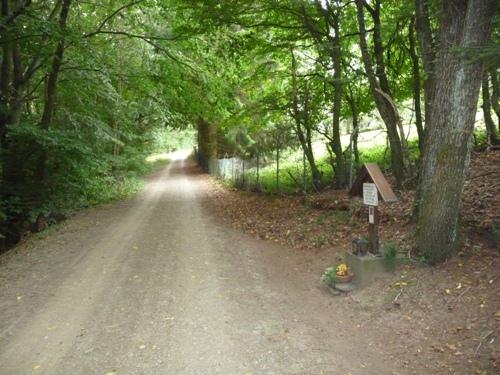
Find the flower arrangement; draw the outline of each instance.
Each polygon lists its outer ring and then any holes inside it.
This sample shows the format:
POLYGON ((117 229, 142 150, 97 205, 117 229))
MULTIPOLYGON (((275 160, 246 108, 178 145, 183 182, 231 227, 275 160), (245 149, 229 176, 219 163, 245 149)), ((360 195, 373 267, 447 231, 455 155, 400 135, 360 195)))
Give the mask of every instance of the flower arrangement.
POLYGON ((342 263, 336 267, 336 275, 339 276, 347 276, 348 274, 348 267, 346 264, 342 263))
POLYGON ((351 281, 353 277, 353 275, 349 268, 346 264, 342 263, 336 267, 336 274, 337 282, 343 283, 347 283, 351 281))
POLYGON ((345 263, 341 263, 335 267, 331 267, 327 268, 322 277, 322 281, 328 285, 333 287, 337 283, 343 283, 350 282, 353 276, 349 268, 345 263))
POLYGON ((337 279, 336 268, 334 267, 328 267, 322 276, 322 281, 326 284, 330 286, 333 286, 335 283, 337 279))

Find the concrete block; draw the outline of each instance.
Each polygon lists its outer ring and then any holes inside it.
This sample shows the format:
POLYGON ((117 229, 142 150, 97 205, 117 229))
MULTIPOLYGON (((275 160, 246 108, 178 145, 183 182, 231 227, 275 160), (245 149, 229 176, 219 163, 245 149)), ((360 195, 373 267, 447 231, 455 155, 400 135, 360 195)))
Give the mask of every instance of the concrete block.
POLYGON ((406 258, 397 257, 393 265, 388 264, 381 255, 374 255, 369 253, 365 255, 358 255, 348 252, 345 258, 345 262, 354 274, 354 283, 358 285, 365 285, 372 280, 379 274, 385 272, 389 272, 393 270, 397 264, 402 264, 406 262, 406 258))

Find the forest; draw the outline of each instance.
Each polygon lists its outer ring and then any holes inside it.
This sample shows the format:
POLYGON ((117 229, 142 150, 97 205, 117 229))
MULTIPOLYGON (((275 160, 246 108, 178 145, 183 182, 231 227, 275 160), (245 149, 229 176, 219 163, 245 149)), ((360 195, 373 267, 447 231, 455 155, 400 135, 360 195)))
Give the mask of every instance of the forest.
POLYGON ((0 374, 166 375, 300 375, 494 375, 500 371, 500 10, 496 0, 0 0, 0 374))
MULTIPOLYGON (((17 243, 26 233, 39 230, 70 215, 78 209, 132 195, 141 188, 141 177, 153 169, 144 161, 148 154, 195 146, 201 166, 216 174, 217 160, 230 156, 245 160, 257 160, 257 180, 251 189, 264 190, 259 181, 259 163, 264 166, 277 160, 279 173, 280 154, 299 152, 298 165, 303 165, 303 176, 290 177, 303 181, 304 190, 347 189, 364 160, 357 140, 370 126, 384 133, 383 167, 399 191, 415 190, 416 249, 431 263, 443 262, 458 244, 460 201, 472 147, 492 150, 499 146, 500 116, 498 70, 500 63, 500 31, 497 5, 495 0, 433 1, 338 0, 188 1, 179 0, 95 1, 57 0, 50 1, 2 0, 0 43, 1 47, 0 98, 0 161, 1 179, 0 234, 4 247, 17 243), (407 137, 410 127, 416 137, 407 137), (318 157, 317 144, 324 150, 318 157)), ((497 233, 500 223, 492 223, 490 230, 497 233)))

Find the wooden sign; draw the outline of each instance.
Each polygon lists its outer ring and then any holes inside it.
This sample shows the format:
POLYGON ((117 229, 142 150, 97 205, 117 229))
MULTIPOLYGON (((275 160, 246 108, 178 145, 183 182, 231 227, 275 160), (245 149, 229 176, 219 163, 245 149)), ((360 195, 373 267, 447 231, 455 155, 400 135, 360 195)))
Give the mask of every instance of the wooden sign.
POLYGON ((378 206, 378 190, 375 184, 373 183, 363 183, 363 202, 365 205, 372 206, 378 206))
POLYGON ((375 254, 379 254, 379 236, 378 230, 379 222, 378 201, 379 195, 384 202, 394 202, 398 200, 396 196, 376 163, 366 163, 361 169, 349 192, 351 196, 362 196, 364 204, 368 206, 368 229, 369 245, 371 253, 375 254))
POLYGON ((392 202, 396 202, 398 199, 385 178, 377 164, 373 163, 367 163, 363 165, 360 171, 349 192, 351 196, 363 196, 363 183, 370 182, 375 184, 377 188, 379 194, 383 201, 388 203, 392 202))

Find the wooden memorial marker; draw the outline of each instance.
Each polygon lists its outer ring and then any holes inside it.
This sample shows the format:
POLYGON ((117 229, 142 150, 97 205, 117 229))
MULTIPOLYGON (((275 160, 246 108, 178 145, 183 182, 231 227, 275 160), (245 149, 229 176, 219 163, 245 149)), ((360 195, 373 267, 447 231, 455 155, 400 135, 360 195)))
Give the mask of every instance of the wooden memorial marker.
POLYGON ((362 196, 364 204, 368 206, 369 239, 371 252, 374 254, 379 254, 379 239, 378 228, 379 224, 378 203, 379 195, 383 201, 388 203, 397 201, 398 199, 376 163, 368 163, 363 165, 356 179, 353 184, 349 193, 352 196, 362 196))

